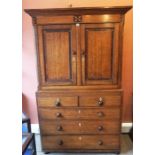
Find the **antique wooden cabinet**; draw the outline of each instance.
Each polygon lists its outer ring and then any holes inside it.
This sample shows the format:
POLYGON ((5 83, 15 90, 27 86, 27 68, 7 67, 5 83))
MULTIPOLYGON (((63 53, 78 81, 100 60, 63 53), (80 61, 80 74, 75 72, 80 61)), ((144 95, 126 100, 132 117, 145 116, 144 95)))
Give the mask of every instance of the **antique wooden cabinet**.
POLYGON ((38 77, 39 83, 36 95, 37 100, 39 121, 41 134, 42 148, 44 152, 120 152, 121 116, 122 92, 121 85, 122 46, 123 35, 124 15, 131 7, 129 5, 124 7, 83 8, 36 9, 29 9, 25 10, 28 14, 32 16, 34 28, 35 28, 37 53, 38 71, 38 77))

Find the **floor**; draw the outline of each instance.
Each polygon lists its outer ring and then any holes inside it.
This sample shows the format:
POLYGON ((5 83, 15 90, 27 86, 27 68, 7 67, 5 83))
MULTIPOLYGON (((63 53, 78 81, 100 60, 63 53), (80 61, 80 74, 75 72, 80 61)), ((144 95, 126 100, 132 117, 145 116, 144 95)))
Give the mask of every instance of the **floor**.
MULTIPOLYGON (((122 138, 121 150, 121 154, 119 155, 133 155, 132 145, 132 141, 131 140, 127 134, 123 134, 121 138, 122 138)), ((35 136, 36 140, 36 143, 37 155, 45 155, 41 150, 40 136, 39 134, 35 136)), ((46 155, 76 155, 74 154, 79 155, 90 155, 89 153, 50 153, 46 155)), ((91 155, 101 155, 105 155, 103 154, 105 153, 101 153, 95 154, 96 153, 91 153, 91 155)), ((114 154, 105 154, 106 155, 116 155, 114 154)))

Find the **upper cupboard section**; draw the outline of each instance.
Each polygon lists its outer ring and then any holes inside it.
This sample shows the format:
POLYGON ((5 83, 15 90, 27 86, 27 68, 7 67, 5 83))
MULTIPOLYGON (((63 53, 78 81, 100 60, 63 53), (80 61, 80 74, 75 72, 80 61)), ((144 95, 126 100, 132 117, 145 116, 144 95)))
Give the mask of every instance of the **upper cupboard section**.
POLYGON ((45 87, 54 86, 92 86, 99 85, 103 87, 115 87, 119 84, 120 72, 121 58, 120 60, 121 53, 121 49, 119 49, 120 41, 120 37, 119 33, 121 24, 117 23, 89 24, 81 24, 71 24, 51 25, 37 26, 38 42, 38 58, 40 79, 40 85, 45 87))
POLYGON ((36 32, 37 54, 38 61, 39 89, 53 89, 59 88, 63 89, 69 88, 73 88, 77 89, 84 88, 94 89, 98 88, 102 89, 107 88, 120 88, 121 84, 121 74, 122 52, 122 38, 123 34, 124 14, 132 7, 128 6, 127 7, 83 8, 70 8, 42 9, 30 9, 25 11, 32 16, 33 22, 36 32))

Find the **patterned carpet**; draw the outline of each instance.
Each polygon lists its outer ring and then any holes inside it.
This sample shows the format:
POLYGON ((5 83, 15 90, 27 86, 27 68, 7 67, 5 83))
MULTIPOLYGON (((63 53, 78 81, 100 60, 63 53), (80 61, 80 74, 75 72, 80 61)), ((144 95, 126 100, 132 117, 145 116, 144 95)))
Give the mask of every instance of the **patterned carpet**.
MULTIPOLYGON (((129 137, 129 136, 124 134, 121 138, 122 138, 121 150, 121 154, 119 155, 133 155, 132 146, 132 142, 129 137)), ((37 155, 46 155, 41 151, 40 136, 41 135, 36 135, 35 137, 36 139, 36 143, 37 155)), ((50 154, 46 154, 49 155, 90 155, 90 153, 48 153, 50 154)), ((103 155, 105 154, 103 153, 91 153, 91 155, 103 155)), ((107 154, 107 152, 105 155, 116 155, 114 154, 107 154)))

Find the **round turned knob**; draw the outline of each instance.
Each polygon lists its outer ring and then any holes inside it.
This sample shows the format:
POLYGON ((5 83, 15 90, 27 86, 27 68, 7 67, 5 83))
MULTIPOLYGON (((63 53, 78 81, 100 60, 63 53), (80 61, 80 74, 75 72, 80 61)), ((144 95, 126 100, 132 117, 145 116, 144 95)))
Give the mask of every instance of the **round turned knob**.
POLYGON ((98 145, 103 145, 103 141, 101 140, 99 140, 98 143, 98 145))
POLYGON ((55 104, 56 108, 57 107, 61 105, 61 102, 60 101, 56 101, 55 104))
POLYGON ((57 131, 62 131, 63 129, 61 125, 57 126, 57 131))
POLYGON ((101 106, 104 104, 103 98, 101 96, 98 101, 98 105, 101 106))
POLYGON ((60 98, 57 98, 55 102, 55 106, 57 107, 61 105, 60 98))
POLYGON ((57 143, 59 145, 63 145, 63 141, 62 140, 58 140, 57 143))
POLYGON ((101 106, 102 106, 104 102, 102 101, 98 101, 98 105, 101 106))
POLYGON ((103 130, 103 126, 98 126, 98 130, 101 131, 103 130))
POLYGON ((103 112, 98 112, 98 116, 101 117, 105 116, 104 115, 103 112))
POLYGON ((57 112, 56 115, 56 117, 61 117, 63 115, 59 112, 57 112))

